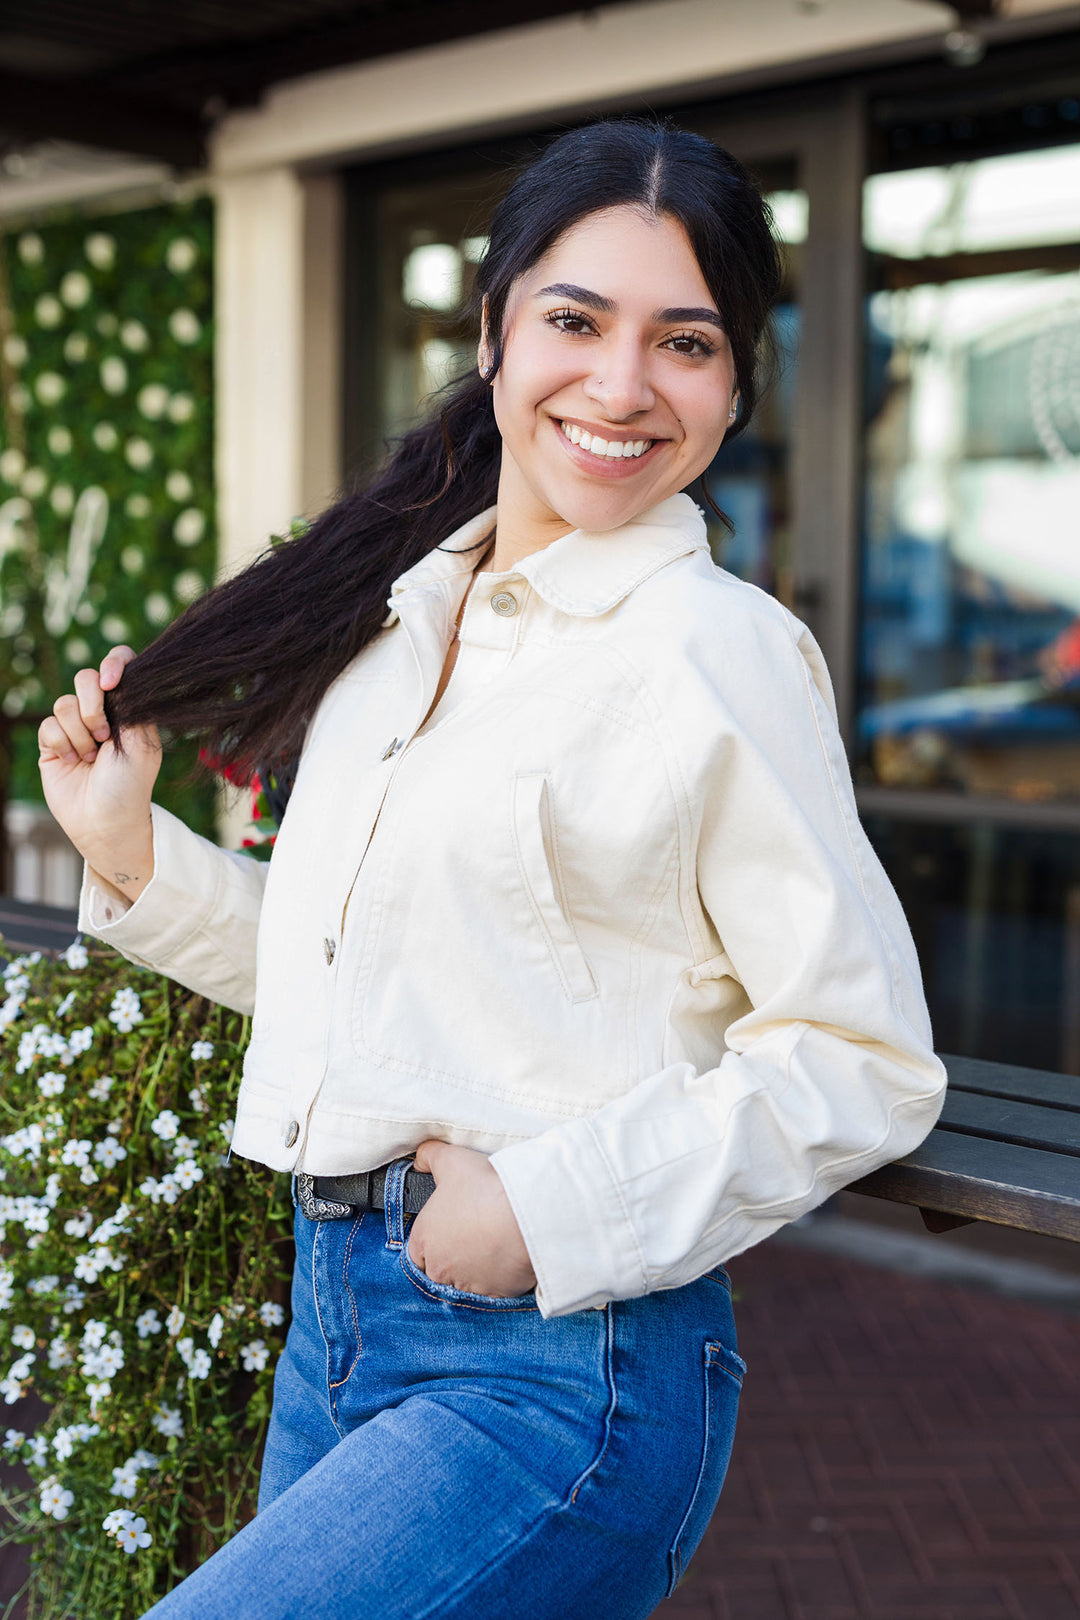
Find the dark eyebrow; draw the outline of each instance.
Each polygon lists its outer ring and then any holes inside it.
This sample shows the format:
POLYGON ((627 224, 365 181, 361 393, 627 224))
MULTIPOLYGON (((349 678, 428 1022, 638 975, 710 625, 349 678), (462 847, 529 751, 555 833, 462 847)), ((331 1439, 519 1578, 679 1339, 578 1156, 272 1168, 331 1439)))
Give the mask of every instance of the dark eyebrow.
MULTIPOLYGON (((535 296, 559 296, 568 298, 600 313, 617 314, 617 305, 615 301, 591 290, 567 283, 556 283, 541 289, 535 296)), ((673 307, 655 311, 652 318, 656 324, 690 323, 709 324, 724 332, 725 328, 722 317, 716 310, 706 307, 673 307)))

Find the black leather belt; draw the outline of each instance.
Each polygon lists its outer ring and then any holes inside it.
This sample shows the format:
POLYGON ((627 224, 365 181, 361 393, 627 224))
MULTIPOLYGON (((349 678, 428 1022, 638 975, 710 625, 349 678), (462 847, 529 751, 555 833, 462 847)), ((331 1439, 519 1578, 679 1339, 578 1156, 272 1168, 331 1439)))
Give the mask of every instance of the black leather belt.
MULTIPOLYGON (((384 1209, 384 1191, 389 1165, 366 1172, 334 1177, 309 1175, 301 1173, 296 1174, 296 1198, 302 1211, 310 1220, 345 1219, 367 1211, 384 1209)), ((403 1207, 406 1214, 416 1214, 435 1190, 435 1178, 429 1173, 409 1169, 405 1175, 403 1189, 403 1207)))

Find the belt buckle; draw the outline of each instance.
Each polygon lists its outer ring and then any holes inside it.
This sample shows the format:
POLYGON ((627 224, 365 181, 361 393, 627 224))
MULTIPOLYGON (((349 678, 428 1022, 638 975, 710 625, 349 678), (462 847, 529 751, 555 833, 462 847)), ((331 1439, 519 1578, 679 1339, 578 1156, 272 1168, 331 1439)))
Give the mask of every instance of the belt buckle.
POLYGON ((354 1206, 349 1204, 317 1197, 314 1192, 315 1176, 297 1172, 296 1179, 297 1202, 305 1216, 313 1220, 342 1219, 354 1215, 354 1206))

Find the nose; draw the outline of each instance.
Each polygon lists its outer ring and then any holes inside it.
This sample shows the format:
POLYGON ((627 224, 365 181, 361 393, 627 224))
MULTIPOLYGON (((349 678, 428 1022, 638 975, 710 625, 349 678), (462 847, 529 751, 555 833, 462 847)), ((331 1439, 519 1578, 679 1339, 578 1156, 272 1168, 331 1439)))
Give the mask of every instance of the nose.
POLYGON ((656 396, 649 379, 646 358, 639 344, 629 338, 621 341, 612 340, 605 344, 584 390, 588 398, 602 410, 607 419, 613 422, 622 422, 654 406, 656 396))

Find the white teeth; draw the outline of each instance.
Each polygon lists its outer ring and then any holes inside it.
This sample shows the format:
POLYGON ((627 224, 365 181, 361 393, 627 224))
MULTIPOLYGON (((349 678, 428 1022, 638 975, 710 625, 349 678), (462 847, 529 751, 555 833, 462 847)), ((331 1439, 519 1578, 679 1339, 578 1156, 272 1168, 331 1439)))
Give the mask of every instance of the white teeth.
POLYGON ((655 442, 650 439, 631 441, 614 440, 608 441, 574 425, 564 422, 560 424, 564 434, 572 443, 577 444, 583 449, 600 458, 607 459, 639 458, 655 442))

